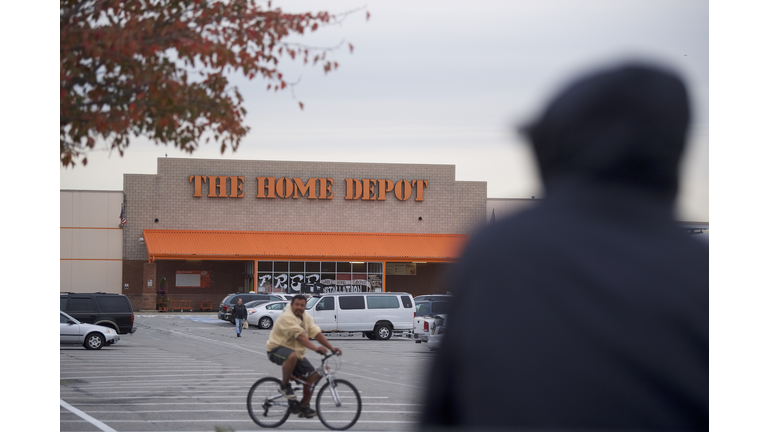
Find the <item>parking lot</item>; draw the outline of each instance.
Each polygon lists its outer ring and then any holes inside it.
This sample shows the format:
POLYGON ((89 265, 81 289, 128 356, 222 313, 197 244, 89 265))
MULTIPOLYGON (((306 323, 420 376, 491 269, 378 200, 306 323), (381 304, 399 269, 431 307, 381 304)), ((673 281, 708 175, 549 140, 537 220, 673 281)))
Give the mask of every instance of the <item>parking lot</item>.
MULTIPOLYGON (((194 313, 148 314, 137 312, 135 320, 138 330, 134 335, 123 335, 117 344, 93 352, 76 345, 62 345, 60 349, 60 431, 248 431, 263 430, 251 420, 246 409, 246 396, 251 385, 263 376, 279 376, 280 368, 267 360, 265 348, 269 330, 243 329, 243 337, 237 339, 233 325, 216 319, 216 313, 194 313)), ((328 339, 343 350, 342 363, 337 376, 352 382, 358 389, 363 400, 362 416, 351 430, 384 431, 414 430, 421 406, 427 368, 434 355, 424 344, 416 344, 409 339, 395 337, 388 341, 370 340, 358 334, 351 336, 333 336, 328 339)), ((278 430, 327 430, 318 419, 303 419, 293 415, 278 430)), ((307 357, 316 367, 319 363, 319 355, 308 352, 307 357)))

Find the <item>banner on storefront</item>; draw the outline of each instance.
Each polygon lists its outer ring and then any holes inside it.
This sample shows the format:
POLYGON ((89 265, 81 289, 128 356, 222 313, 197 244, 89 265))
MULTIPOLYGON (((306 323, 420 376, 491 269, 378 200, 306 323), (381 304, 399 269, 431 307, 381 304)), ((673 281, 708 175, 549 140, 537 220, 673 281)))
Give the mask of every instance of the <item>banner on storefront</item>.
POLYGON ((386 275, 416 275, 416 263, 392 263, 388 262, 386 265, 386 275))
POLYGON ((190 271, 176 271, 176 280, 175 287, 180 288, 206 288, 210 287, 210 271, 201 271, 194 270, 190 271))

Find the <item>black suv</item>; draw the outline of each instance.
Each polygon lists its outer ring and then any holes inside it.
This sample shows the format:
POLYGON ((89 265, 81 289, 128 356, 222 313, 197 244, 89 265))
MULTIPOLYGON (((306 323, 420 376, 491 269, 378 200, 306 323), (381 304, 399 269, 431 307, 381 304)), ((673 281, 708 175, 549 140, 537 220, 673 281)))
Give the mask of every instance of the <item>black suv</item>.
POLYGON ((453 295, 422 295, 414 298, 416 305, 416 316, 430 316, 438 314, 446 314, 449 303, 453 300, 453 295))
POLYGON ((234 325, 234 319, 231 313, 231 307, 238 303, 238 299, 242 298, 244 304, 256 300, 280 301, 284 299, 277 296, 268 294, 246 293, 234 293, 226 296, 221 302, 218 313, 218 319, 231 322, 234 325))
POLYGON ((134 333, 137 329, 134 323, 134 313, 127 296, 120 294, 98 292, 96 293, 61 293, 60 298, 60 310, 66 313, 81 322, 109 327, 114 329, 120 334, 134 333))

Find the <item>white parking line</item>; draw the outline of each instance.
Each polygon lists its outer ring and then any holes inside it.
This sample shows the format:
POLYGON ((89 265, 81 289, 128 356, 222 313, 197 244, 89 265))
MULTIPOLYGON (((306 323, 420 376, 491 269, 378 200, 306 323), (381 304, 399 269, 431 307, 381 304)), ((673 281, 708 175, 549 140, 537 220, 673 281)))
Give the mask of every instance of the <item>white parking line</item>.
POLYGON ((71 412, 98 428, 102 431, 107 432, 117 432, 116 430, 110 427, 98 420, 92 417, 76 408, 75 408, 64 401, 60 399, 60 405, 71 412))
MULTIPOLYGON (((98 359, 99 360, 108 361, 112 364, 119 364, 123 363, 128 364, 135 364, 136 361, 148 362, 171 361, 175 362, 182 359, 186 362, 209 362, 204 360, 195 360, 188 357, 182 357, 178 356, 174 357, 166 357, 138 356, 132 357, 121 355, 120 351, 118 353, 98 359)), ((93 358, 80 358, 78 357, 71 360, 65 359, 60 360, 61 364, 66 364, 79 365, 85 360, 91 361, 93 358)))
MULTIPOLYGON (((251 418, 242 420, 236 419, 211 419, 189 420, 184 419, 172 420, 110 420, 110 423, 139 423, 146 424, 147 422, 156 423, 224 423, 245 423, 254 424, 251 418)), ((398 421, 376 420, 359 420, 355 423, 378 423, 401 424, 414 424, 419 422, 417 421, 398 421)), ((307 423, 317 421, 313 419, 309 419, 295 420, 289 419, 285 422, 300 423, 307 423)), ((72 423, 81 422, 81 420, 61 420, 60 423, 72 423)), ((108 429, 101 429, 105 431, 118 432, 110 428, 108 429)), ((109 428, 105 424, 104 427, 109 428)))
POLYGON ((337 373, 356 377, 390 384, 394 384, 400 386, 404 386, 418 389, 422 389, 425 387, 418 386, 402 383, 397 383, 390 380, 382 380, 361 375, 353 374, 348 372, 342 371, 338 371, 337 373))
MULTIPOLYGON (((91 413, 106 414, 145 414, 168 413, 225 413, 243 413, 243 409, 237 410, 158 410, 136 411, 132 411, 128 412, 124 411, 106 411, 90 410, 91 413)), ((420 414, 422 411, 393 411, 389 410, 385 411, 376 411, 362 410, 360 415, 369 414, 420 414)), ((354 412, 352 411, 334 411, 334 413, 345 412, 354 412)))
MULTIPOLYGON (((232 402, 191 402, 159 402, 137 403, 125 403, 120 405, 125 406, 135 406, 150 405, 154 406, 177 405, 233 405, 232 402)), ((405 403, 390 403, 376 402, 376 406, 423 406, 423 404, 405 403)), ((81 406, 97 406, 106 405, 113 406, 115 402, 109 401, 103 402, 85 402, 78 404, 81 406)), ((246 403, 241 403, 244 408, 246 403)))
MULTIPOLYGON (((130 396, 122 397, 116 398, 120 400, 137 399, 179 399, 181 396, 150 396, 130 396)), ((216 396, 210 396, 206 395, 205 398, 216 399, 221 399, 234 398, 238 400, 242 399, 242 395, 216 396)), ((390 397, 384 396, 361 396, 361 399, 387 399, 390 397)), ((88 400, 86 399, 81 399, 74 397, 70 397, 69 400, 88 400)))
MULTIPOLYGON (((177 380, 157 380, 153 379, 148 381, 134 380, 123 381, 119 380, 113 380, 108 382, 90 383, 81 383, 73 384, 70 388, 75 388, 93 390, 97 390, 100 388, 114 388, 117 383, 121 388, 134 387, 145 388, 149 386, 156 388, 156 384, 165 383, 169 385, 183 386, 186 388, 194 388, 198 387, 205 388, 210 388, 211 381, 206 380, 196 383, 192 383, 187 380, 175 379, 177 380)), ((212 381, 218 384, 242 384, 242 380, 238 378, 230 379, 219 379, 212 381)))
MULTIPOLYGON (((221 393, 233 394, 233 390, 213 390, 209 389, 191 390, 180 390, 171 388, 167 388, 160 391, 172 391, 175 393, 202 393, 204 394, 221 393)), ((98 395, 116 394, 137 393, 141 393, 145 394, 148 390, 142 389, 128 390, 124 389, 119 391, 102 391, 89 387, 89 391, 98 395)), ((339 393, 351 393, 351 390, 347 391, 340 390, 339 393)), ((268 391, 255 392, 255 393, 266 394, 268 391)), ((69 392, 78 392, 80 391, 73 390, 69 392)), ((113 385, 110 389, 115 387, 113 385)))
POLYGON ((179 336, 183 336, 188 338, 207 342, 225 346, 227 347, 240 349, 245 351, 258 354, 266 357, 266 349, 262 350, 254 350, 246 348, 239 344, 234 342, 225 342, 219 339, 212 339, 194 335, 180 331, 176 330, 171 330, 171 334, 172 333, 179 336))
MULTIPOLYGON (((115 375, 110 375, 106 376, 79 376, 73 377, 69 376, 65 378, 62 377, 62 379, 89 379, 87 380, 103 378, 112 380, 110 381, 114 382, 115 375)), ((119 375, 118 378, 151 378, 155 376, 149 375, 138 375, 134 376, 130 375, 119 375)), ((188 379, 190 378, 189 375, 184 374, 174 375, 164 374, 162 375, 155 375, 158 377, 184 377, 188 379)), ((218 376, 223 374, 221 373, 212 373, 204 374, 198 373, 194 375, 194 378, 204 376, 218 376)), ((265 375, 265 373, 253 372, 240 372, 239 375, 265 375)))
MULTIPOLYGON (((209 372, 212 370, 219 370, 223 373, 250 373, 252 371, 236 367, 222 367, 218 368, 196 369, 190 369, 184 368, 184 372, 209 372)), ((85 367, 81 368, 76 372, 60 372, 61 374, 70 373, 82 373, 82 371, 87 371, 97 373, 102 369, 115 370, 114 366, 110 367, 85 367)), ((128 369, 132 372, 139 372, 144 370, 157 371, 157 366, 149 366, 145 367, 127 368, 119 367, 121 371, 128 369)), ((176 367, 179 365, 175 364, 173 365, 176 367)))

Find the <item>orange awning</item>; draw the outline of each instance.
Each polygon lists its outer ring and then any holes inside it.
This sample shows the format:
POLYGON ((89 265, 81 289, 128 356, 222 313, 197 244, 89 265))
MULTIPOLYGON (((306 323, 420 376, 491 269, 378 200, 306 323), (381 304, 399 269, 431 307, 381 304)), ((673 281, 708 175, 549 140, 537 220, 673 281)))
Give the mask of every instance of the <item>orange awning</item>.
POLYGON ((167 230, 144 230, 144 237, 150 261, 161 259, 230 260, 357 261, 397 261, 452 262, 458 259, 468 239, 468 235, 448 234, 343 233, 317 232, 260 232, 236 231, 167 230))

